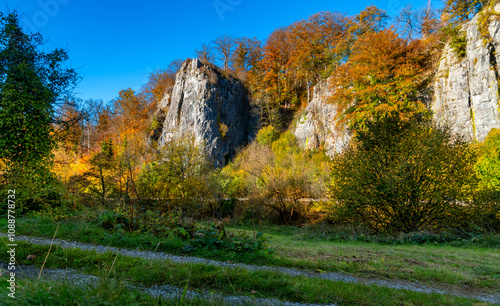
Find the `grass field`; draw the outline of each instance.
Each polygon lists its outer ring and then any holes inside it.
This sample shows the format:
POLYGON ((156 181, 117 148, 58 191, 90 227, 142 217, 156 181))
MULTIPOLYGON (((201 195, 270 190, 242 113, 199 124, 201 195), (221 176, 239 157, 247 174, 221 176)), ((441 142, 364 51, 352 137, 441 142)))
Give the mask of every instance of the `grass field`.
MULTIPOLYGON (((500 253, 498 248, 490 248, 467 243, 461 247, 446 245, 425 244, 421 245, 389 245, 377 243, 349 241, 341 242, 326 240, 320 232, 316 234, 309 229, 303 229, 288 227, 276 227, 260 228, 265 232, 270 248, 275 249, 273 253, 260 252, 248 254, 237 254, 221 251, 217 252, 199 251, 187 254, 183 250, 185 242, 178 238, 156 237, 151 235, 134 233, 128 234, 107 231, 93 224, 68 221, 62 221, 59 226, 57 238, 67 240, 134 249, 163 251, 171 254, 195 256, 251 264, 298 268, 318 272, 341 272, 358 277, 379 279, 417 281, 421 284, 442 287, 466 292, 485 293, 500 292, 500 253)), ((19 219, 17 223, 17 234, 52 238, 57 224, 47 219, 31 218, 29 219, 19 219)), ((231 231, 252 231, 252 229, 236 227, 227 229, 231 231)), ((0 228, 7 226, 3 219, 0 223, 0 228)), ((45 249, 41 246, 39 252, 43 253, 45 249)))
POLYGON ((19 288, 16 292, 16 298, 14 299, 7 296, 9 292, 5 286, 0 286, 0 305, 24 305, 28 306, 37 305, 59 305, 63 306, 72 305, 88 306, 103 305, 166 305, 208 305, 208 306, 229 305, 218 299, 186 299, 182 295, 178 298, 154 298, 138 290, 134 290, 127 287, 122 283, 108 280, 106 281, 100 281, 94 286, 77 286, 63 281, 59 282, 43 280, 37 281, 23 280, 19 280, 17 284, 19 288))
MULTIPOLYGON (((229 295, 247 295, 258 294, 266 298, 274 298, 279 300, 306 303, 335 303, 341 305, 352 305, 356 304, 371 305, 445 305, 472 305, 475 301, 448 295, 430 294, 360 284, 337 282, 301 276, 293 276, 272 271, 251 271, 242 268, 230 269, 218 266, 188 263, 182 264, 166 261, 148 260, 140 258, 132 258, 110 253, 99 254, 93 251, 83 251, 79 249, 69 249, 53 248, 45 265, 46 268, 70 268, 75 269, 82 273, 105 277, 109 274, 111 278, 121 281, 148 286, 159 284, 168 284, 182 288, 188 285, 190 289, 214 290, 229 295)), ((33 264, 39 268, 42 264, 50 246, 42 246, 19 242, 17 257, 20 264, 33 264), (29 255, 37 256, 33 261, 25 259, 29 255)), ((7 260, 6 246, 1 246, 0 251, 0 260, 7 260)))

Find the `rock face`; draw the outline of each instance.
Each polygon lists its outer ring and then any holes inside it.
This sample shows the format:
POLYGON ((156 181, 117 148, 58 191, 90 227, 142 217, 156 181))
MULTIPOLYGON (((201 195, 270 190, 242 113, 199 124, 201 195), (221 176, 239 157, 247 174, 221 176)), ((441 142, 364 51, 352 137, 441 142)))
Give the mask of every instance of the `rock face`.
MULTIPOLYGON (((469 22, 464 28, 467 37, 466 56, 462 59, 458 59, 451 47, 446 46, 441 59, 434 86, 434 100, 431 106, 436 123, 448 125, 453 132, 464 137, 468 141, 476 140, 481 141, 487 136, 491 129, 500 127, 499 104, 498 106, 500 58, 500 23, 496 18, 491 18, 488 24, 489 41, 480 33, 480 14, 469 22)), ((500 12, 500 3, 494 7, 495 12, 500 12)))
MULTIPOLYGON (((434 95, 431 99, 426 93, 422 93, 422 97, 433 112, 435 121, 439 124, 450 126, 452 132, 463 137, 465 141, 483 140, 493 128, 500 128, 499 102, 500 66, 500 17, 491 17, 487 24, 489 40, 481 34, 480 15, 476 15, 463 29, 467 36, 466 55, 463 59, 458 59, 455 53, 449 45, 445 46, 433 86, 434 95)), ((294 133, 302 145, 307 148, 325 147, 328 154, 332 155, 347 148, 351 137, 347 129, 337 127, 336 115, 337 111, 336 105, 326 103, 330 92, 326 81, 318 84, 314 89, 314 97, 298 120, 294 133)), ((500 4, 497 4, 493 9, 500 14, 500 4)))
POLYGON ((327 154, 332 156, 336 153, 339 153, 346 149, 350 141, 351 136, 347 128, 341 127, 337 125, 337 105, 327 103, 330 93, 328 81, 324 81, 317 84, 314 88, 313 98, 303 113, 299 117, 294 132, 300 144, 304 147, 311 149, 322 147, 326 149, 327 154))
POLYGON ((150 140, 157 141, 159 149, 171 140, 193 135, 198 144, 204 144, 206 153, 216 166, 223 167, 234 154, 237 148, 247 143, 254 135, 252 125, 251 109, 245 88, 241 82, 233 78, 225 76, 215 68, 205 65, 196 59, 185 61, 176 77, 176 81, 172 92, 167 94, 160 104, 155 118, 161 124, 152 134, 150 140))
MULTIPOLYGON (((258 124, 252 114, 246 90, 241 82, 230 77, 226 77, 216 69, 206 65, 197 60, 188 60, 183 65, 176 78, 175 86, 161 102, 156 117, 159 127, 151 134, 150 141, 157 141, 159 147, 166 145, 170 140, 192 134, 199 144, 203 143, 209 156, 217 166, 223 166, 234 154, 236 149, 250 141, 254 136, 258 124)), ((447 124, 454 133, 463 136, 466 141, 483 140, 493 128, 500 128, 499 100, 500 68, 500 18, 493 16, 487 23, 488 38, 481 35, 480 14, 463 27, 467 37, 466 56, 460 60, 449 45, 445 47, 433 85, 434 96, 428 104, 434 114, 434 120, 439 124, 447 124)), ((347 128, 339 127, 337 119, 337 105, 328 103, 330 93, 327 79, 315 86, 312 100, 304 111, 298 118, 293 131, 300 144, 307 148, 315 148, 324 147, 329 155, 333 155, 346 149, 351 139, 351 134, 347 128)), ((493 8, 500 16, 500 3, 493 8)))

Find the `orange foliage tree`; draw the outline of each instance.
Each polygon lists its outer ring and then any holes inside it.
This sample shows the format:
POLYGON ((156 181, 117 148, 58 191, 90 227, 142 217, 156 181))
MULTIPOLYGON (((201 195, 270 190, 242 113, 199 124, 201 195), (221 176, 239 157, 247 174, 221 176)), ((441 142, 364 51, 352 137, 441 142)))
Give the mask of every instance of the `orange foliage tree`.
POLYGON ((348 122, 353 127, 363 127, 365 122, 375 116, 380 117, 387 113, 398 112, 403 117, 407 117, 412 114, 427 112, 424 104, 419 98, 419 90, 426 86, 429 54, 420 41, 408 41, 399 37, 392 29, 382 31, 366 33, 355 41, 349 61, 339 68, 333 79, 334 92, 333 100, 338 101, 342 109, 341 116, 344 122, 348 122))

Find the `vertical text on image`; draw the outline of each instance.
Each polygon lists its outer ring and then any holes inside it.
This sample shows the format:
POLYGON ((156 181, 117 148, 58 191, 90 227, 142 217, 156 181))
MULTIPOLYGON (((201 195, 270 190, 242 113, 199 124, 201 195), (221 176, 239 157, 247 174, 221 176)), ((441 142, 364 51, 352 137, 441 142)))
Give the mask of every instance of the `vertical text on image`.
POLYGON ((8 237, 7 252, 9 254, 8 269, 9 274, 8 285, 7 289, 9 290, 8 296, 15 299, 16 283, 16 272, 15 274, 16 266, 16 247, 17 247, 15 235, 16 231, 16 190, 9 190, 7 197, 7 215, 8 223, 7 225, 8 229, 7 233, 8 237))

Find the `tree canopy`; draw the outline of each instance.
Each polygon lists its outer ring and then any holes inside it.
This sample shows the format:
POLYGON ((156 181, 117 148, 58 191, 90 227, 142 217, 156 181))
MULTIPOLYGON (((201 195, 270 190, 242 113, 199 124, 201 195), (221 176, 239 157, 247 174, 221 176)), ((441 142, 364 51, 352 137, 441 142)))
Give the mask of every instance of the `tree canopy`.
POLYGON ((38 47, 44 42, 40 34, 25 34, 20 26, 18 14, 14 12, 7 15, 1 13, 0 18, 0 129, 2 134, 0 138, 0 159, 12 162, 40 161, 49 156, 55 144, 53 129, 54 117, 54 110, 57 102, 61 101, 78 79, 75 70, 65 68, 63 64, 69 57, 63 49, 57 49, 47 54, 38 47))

